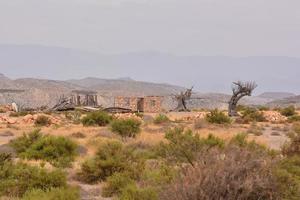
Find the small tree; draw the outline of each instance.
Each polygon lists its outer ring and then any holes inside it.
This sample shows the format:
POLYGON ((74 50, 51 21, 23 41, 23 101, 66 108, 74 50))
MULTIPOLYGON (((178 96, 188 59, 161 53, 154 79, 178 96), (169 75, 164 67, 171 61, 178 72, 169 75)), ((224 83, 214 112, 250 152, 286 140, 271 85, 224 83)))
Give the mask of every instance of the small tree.
POLYGON ((237 116, 237 105, 240 100, 244 97, 247 96, 251 96, 253 91, 257 86, 258 85, 254 82, 245 82, 237 81, 239 82, 234 82, 232 88, 233 94, 229 102, 229 106, 228 113, 229 116, 237 116))
POLYGON ((116 119, 118 120, 114 120, 111 124, 111 128, 113 132, 117 133, 124 138, 127 137, 136 137, 137 134, 140 133, 141 129, 140 130, 141 123, 139 120, 133 119, 116 119))

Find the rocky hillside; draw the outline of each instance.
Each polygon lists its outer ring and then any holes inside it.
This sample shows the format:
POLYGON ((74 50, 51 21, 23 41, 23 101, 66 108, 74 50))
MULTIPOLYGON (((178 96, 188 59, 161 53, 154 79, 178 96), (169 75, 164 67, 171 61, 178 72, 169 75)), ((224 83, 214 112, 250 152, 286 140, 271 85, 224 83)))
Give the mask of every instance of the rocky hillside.
POLYGON ((285 107, 290 106, 292 105, 297 107, 300 108, 300 95, 296 96, 294 96, 282 99, 272 101, 266 104, 269 106, 272 107, 285 107))
MULTIPOLYGON (((3 75, 0 75, 0 104, 6 104, 15 102, 21 106, 35 108, 35 107, 46 106, 51 107, 56 103, 61 96, 69 96, 73 90, 95 90, 98 94, 99 103, 105 107, 113 106, 113 97, 121 95, 124 96, 144 96, 157 95, 165 97, 163 106, 167 111, 177 106, 172 97, 173 95, 186 90, 183 87, 166 84, 161 84, 137 81, 135 81, 129 78, 115 79, 107 79, 91 78, 63 81, 27 78, 13 80, 8 78, 3 75)), ((244 98, 241 103, 248 105, 259 105, 282 106, 293 104, 300 105, 300 96, 293 96, 289 93, 265 93, 258 96, 244 98), (290 95, 291 97, 281 99, 280 97, 285 97, 290 95)), ((208 108, 211 109, 215 108, 226 109, 231 95, 219 93, 197 93, 195 92, 189 102, 189 108, 194 109, 208 108)))
POLYGON ((267 99, 276 100, 287 98, 291 97, 296 96, 294 93, 280 92, 267 92, 260 94, 258 97, 267 99))

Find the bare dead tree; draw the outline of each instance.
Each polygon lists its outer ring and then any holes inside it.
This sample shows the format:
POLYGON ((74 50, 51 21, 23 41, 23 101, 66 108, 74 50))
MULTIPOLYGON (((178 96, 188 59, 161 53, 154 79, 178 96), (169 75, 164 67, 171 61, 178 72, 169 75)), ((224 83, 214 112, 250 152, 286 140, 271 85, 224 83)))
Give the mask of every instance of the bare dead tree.
POLYGON ((233 94, 229 102, 229 107, 228 112, 229 116, 237 116, 237 105, 240 100, 244 97, 247 96, 251 96, 253 91, 257 86, 258 85, 254 82, 245 82, 239 81, 237 82, 233 82, 232 88, 233 94))
POLYGON ((187 109, 187 105, 186 101, 191 99, 191 98, 193 87, 189 89, 188 89, 184 92, 179 93, 181 94, 175 95, 174 94, 175 99, 178 103, 177 107, 173 110, 176 111, 182 112, 186 111, 189 111, 188 107, 187 109))

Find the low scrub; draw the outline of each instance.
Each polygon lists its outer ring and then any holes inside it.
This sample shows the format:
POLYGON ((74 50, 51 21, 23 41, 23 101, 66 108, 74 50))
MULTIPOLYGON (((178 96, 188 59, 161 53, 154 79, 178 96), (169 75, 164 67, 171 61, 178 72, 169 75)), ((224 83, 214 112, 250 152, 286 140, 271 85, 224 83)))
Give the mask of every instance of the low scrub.
POLYGON ((274 172, 277 178, 277 181, 282 198, 280 199, 292 200, 296 200, 300 199, 300 156, 299 154, 297 155, 289 156, 282 160, 280 162, 276 167, 275 172, 274 172))
POLYGON ((81 114, 82 116, 81 112, 77 111, 73 111, 75 112, 65 112, 65 115, 66 119, 70 120, 71 121, 75 124, 80 124, 81 120, 81 114))
POLYGON ((260 136, 263 135, 264 129, 264 128, 258 125, 257 124, 256 122, 252 122, 248 130, 247 131, 248 134, 252 134, 256 136, 260 136))
POLYGON ((131 175, 129 177, 134 177, 139 176, 139 173, 143 170, 144 166, 144 160, 140 156, 135 154, 134 149, 125 147, 123 144, 117 141, 109 141, 100 145, 100 146, 96 154, 93 158, 87 160, 82 164, 81 169, 78 174, 79 179, 85 182, 90 183, 96 183, 105 180, 109 177, 116 173, 121 173, 125 172, 131 175))
POLYGON ((266 120, 262 112, 254 108, 247 107, 240 113, 242 113, 242 117, 241 115, 242 120, 240 120, 244 123, 257 122, 262 122, 266 121, 266 120))
POLYGON ((51 121, 50 118, 44 115, 40 115, 40 117, 39 115, 35 121, 35 125, 38 126, 47 126, 51 125, 51 121))
POLYGON ((23 200, 80 200, 80 194, 78 189, 76 188, 66 187, 68 188, 52 188, 46 191, 44 191, 40 189, 35 189, 26 193, 22 199, 23 200))
POLYGON ((224 146, 224 141, 211 135, 207 138, 202 138, 197 134, 195 134, 190 130, 185 131, 181 128, 175 128, 166 132, 165 138, 169 143, 161 143, 161 144, 158 150, 160 155, 168 160, 168 161, 176 163, 187 163, 193 166, 196 159, 200 152, 204 149, 208 149, 217 146, 221 148, 224 146))
POLYGON ((140 188, 135 185, 128 185, 127 187, 123 189, 121 194, 119 198, 121 200, 158 200, 158 196, 156 190, 152 188, 140 188))
POLYGON ((112 120, 112 116, 111 116, 107 113, 102 111, 98 111, 96 112, 88 113, 81 121, 84 126, 104 126, 108 125, 111 121, 112 120))
POLYGON ((155 123, 153 124, 161 124, 165 123, 170 122, 170 119, 164 114, 160 114, 155 117, 153 122, 155 123))
POLYGON ((66 167, 70 166, 70 163, 75 159, 76 153, 77 145, 71 140, 64 137, 45 135, 41 134, 39 129, 32 132, 24 135, 16 139, 11 141, 10 145, 15 149, 19 157, 29 159, 43 160, 47 161, 53 165, 59 167, 66 167))
POLYGON ((230 146, 224 150, 216 149, 212 149, 204 154, 195 162, 195 165, 183 169, 179 177, 175 180, 161 192, 160 197, 161 200, 197 200, 202 199, 206 200, 213 199, 238 199, 242 200, 251 199, 280 199, 277 189, 276 179, 272 174, 272 167, 273 163, 272 159, 264 154, 260 154, 254 153, 246 149, 241 149, 236 146, 230 146))
POLYGON ((291 106, 284 108, 280 110, 280 112, 283 116, 290 117, 297 114, 296 111, 295 107, 294 106, 291 106))
POLYGON ((66 175, 60 170, 47 171, 44 169, 37 167, 33 167, 22 163, 18 163, 14 164, 13 162, 9 161, 4 162, 0 163, 0 196, 15 197, 22 197, 25 193, 30 191, 35 190, 47 191, 53 188, 67 188, 66 179, 66 175))
POLYGON ((111 130, 116 133, 120 135, 120 136, 124 138, 129 137, 135 138, 137 134, 141 132, 140 125, 141 127, 141 123, 139 120, 135 119, 115 119, 117 120, 113 120, 111 124, 111 130))
POLYGON ((115 173, 107 179, 106 183, 103 189, 102 195, 105 197, 111 197, 115 195, 119 196, 121 195, 123 190, 129 185, 132 185, 136 183, 134 181, 128 174, 124 173, 115 173))
POLYGON ((289 117, 288 118, 288 122, 292 123, 293 122, 300 122, 300 115, 294 115, 289 117))
POLYGON ((206 119, 209 123, 218 124, 229 124, 231 123, 231 119, 225 114, 223 112, 216 109, 212 111, 206 115, 206 119))

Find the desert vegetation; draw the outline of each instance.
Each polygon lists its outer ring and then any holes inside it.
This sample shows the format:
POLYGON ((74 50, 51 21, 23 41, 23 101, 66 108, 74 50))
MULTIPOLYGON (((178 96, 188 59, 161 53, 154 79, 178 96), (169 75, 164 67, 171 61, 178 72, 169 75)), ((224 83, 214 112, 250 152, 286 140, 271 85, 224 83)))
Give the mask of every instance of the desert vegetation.
MULTIPOLYGON (((150 117, 146 114, 139 116, 135 114, 110 114, 103 112, 80 113, 76 111, 69 111, 59 115, 55 113, 49 115, 45 113, 37 115, 47 117, 38 126, 35 119, 30 125, 15 124, 4 128, 14 134, 0 134, 0 138, 12 137, 5 148, 11 148, 2 153, 0 145, 0 196, 18 200, 57 199, 66 199, 75 200, 83 198, 80 194, 88 195, 92 194, 94 198, 102 198, 128 200, 163 200, 168 199, 181 200, 216 199, 243 200, 262 199, 295 200, 300 198, 300 162, 300 127, 299 122, 290 120, 291 116, 287 117, 280 110, 276 111, 239 106, 237 109, 240 117, 230 118, 225 111, 217 110, 196 111, 182 115, 175 113, 154 114, 150 117), (273 119, 266 115, 274 112, 286 119, 283 123, 281 119, 275 122, 267 121, 273 119), (85 191, 86 186, 98 188, 96 193, 85 191), (287 138, 274 148, 273 141, 280 141, 287 138), (53 124, 54 119, 60 119, 60 123, 53 124)), ((12 117, 18 119, 26 118, 26 116, 12 117)), ((298 116, 296 109, 293 117, 298 116)))

